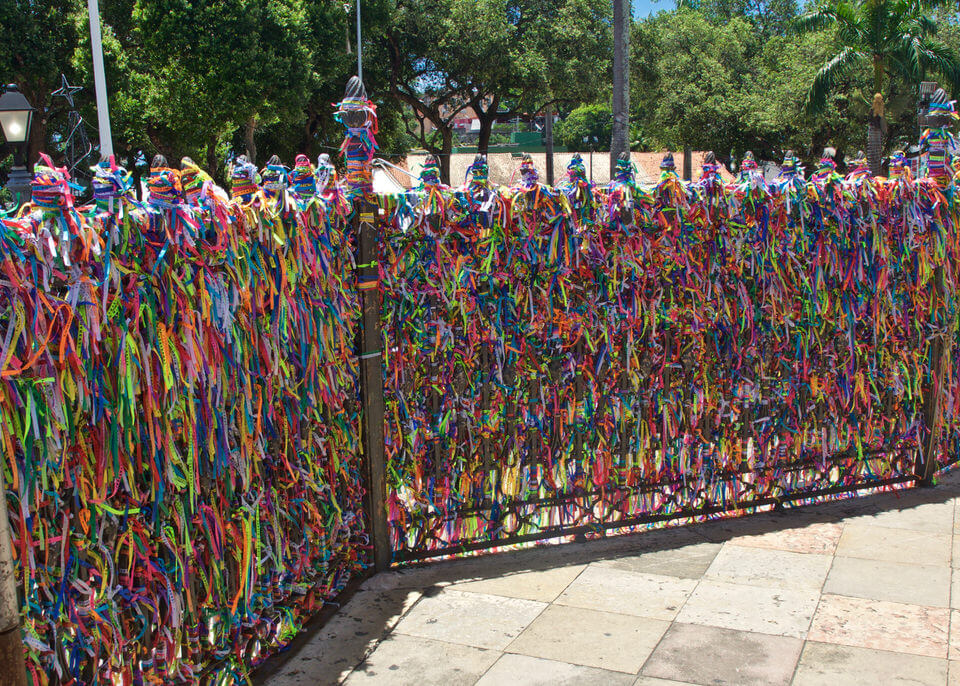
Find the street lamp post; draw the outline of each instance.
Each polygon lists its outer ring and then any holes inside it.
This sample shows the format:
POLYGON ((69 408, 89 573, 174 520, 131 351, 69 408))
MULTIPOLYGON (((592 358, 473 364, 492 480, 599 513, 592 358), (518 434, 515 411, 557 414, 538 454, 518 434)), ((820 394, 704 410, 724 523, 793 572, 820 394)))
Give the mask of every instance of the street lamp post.
MULTIPOLYGON (((27 682, 20 623, 19 604, 16 587, 16 571, 13 557, 5 491, 0 483, 0 516, 0 683, 12 686, 26 686, 27 682)), ((6 187, 16 195, 18 205, 23 194, 29 192, 31 178, 26 169, 26 148, 34 109, 15 84, 7 85, 0 99, 0 123, 5 139, 14 149, 14 163, 6 187)))
POLYGON ((27 170, 26 148, 33 114, 35 110, 19 89, 16 84, 8 84, 0 98, 0 124, 6 141, 14 148, 14 164, 10 172, 6 188, 16 195, 18 204, 22 195, 30 191, 31 176, 27 170))
POLYGON ((590 172, 589 177, 591 185, 593 182, 593 154, 595 150, 596 146, 599 141, 598 136, 586 136, 582 139, 584 143, 590 143, 590 172))

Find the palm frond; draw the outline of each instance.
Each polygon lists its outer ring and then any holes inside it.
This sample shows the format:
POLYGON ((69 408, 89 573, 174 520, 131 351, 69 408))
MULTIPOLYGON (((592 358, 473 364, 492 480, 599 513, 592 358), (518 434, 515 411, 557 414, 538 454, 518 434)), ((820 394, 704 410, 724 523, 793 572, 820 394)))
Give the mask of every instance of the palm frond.
POLYGON ((816 113, 822 110, 830 93, 855 64, 864 60, 866 55, 849 47, 845 48, 825 64, 815 76, 807 95, 805 108, 808 113, 816 113))
POLYGON ((955 95, 960 89, 960 57, 955 51, 940 43, 932 42, 923 42, 924 50, 924 68, 939 73, 950 83, 951 90, 955 95))
POLYGON ((836 22, 836 13, 831 9, 822 9, 809 12, 797 18, 794 23, 795 29, 799 32, 804 32, 822 29, 830 26, 836 22))

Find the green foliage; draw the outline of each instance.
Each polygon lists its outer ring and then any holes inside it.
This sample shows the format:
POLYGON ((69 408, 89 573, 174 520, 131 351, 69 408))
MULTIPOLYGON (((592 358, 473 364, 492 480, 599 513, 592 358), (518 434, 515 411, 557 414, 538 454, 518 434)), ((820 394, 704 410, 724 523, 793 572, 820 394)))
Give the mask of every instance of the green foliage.
POLYGON ((26 97, 39 112, 34 118, 31 130, 30 152, 32 160, 45 145, 48 124, 58 119, 62 113, 62 102, 54 102, 49 94, 59 86, 61 72, 65 72, 69 79, 76 77, 68 60, 69 54, 65 49, 77 43, 76 18, 84 10, 85 4, 80 0, 3 0, 0 4, 0 24, 3 28, 3 39, 0 43, 0 72, 5 83, 17 83, 26 97))
MULTIPOLYGON (((722 156, 750 149, 769 159, 791 147, 810 160, 828 143, 848 152, 864 146, 864 128, 879 64, 891 146, 917 137, 914 109, 917 79, 936 74, 956 98, 960 93, 960 74, 951 51, 960 45, 960 14, 954 5, 936 0, 820 0, 804 21, 806 33, 790 32, 799 0, 682 0, 682 8, 633 23, 631 65, 631 140, 637 148, 710 148, 722 156), (816 115, 803 108, 812 83, 824 95, 816 115)), ((255 144, 260 162, 275 152, 289 163, 297 152, 336 154, 343 128, 332 120, 333 107, 356 64, 353 4, 327 0, 100 0, 115 149, 129 160, 134 150, 165 153, 172 162, 184 154, 221 173, 226 156, 255 144)), ((611 11, 609 0, 363 0, 364 80, 379 112, 381 155, 397 157, 416 145, 440 152, 454 143, 450 123, 465 106, 476 110, 492 143, 496 116, 535 115, 549 104, 570 116, 555 129, 558 142, 583 150, 582 137, 596 135, 604 148, 609 142, 611 11), (422 119, 433 120, 433 131, 420 136, 422 119)), ((85 89, 76 99, 95 141, 95 115, 86 2, 82 0, 5 0, 0 3, 0 23, 13 39, 0 44, 0 69, 6 81, 17 82, 41 113, 35 119, 30 154, 51 148, 50 134, 65 130, 65 102, 50 97, 62 74, 85 89)))
POLYGON ((557 139, 570 150, 579 151, 585 151, 590 149, 592 144, 590 140, 596 138, 598 142, 593 146, 595 150, 608 150, 610 145, 612 125, 612 111, 609 103, 584 105, 574 109, 564 120, 555 126, 554 133, 557 139), (589 140, 585 144, 584 139, 589 140))
MULTIPOLYGON (((820 68, 843 49, 836 26, 826 26, 801 33, 758 32, 750 13, 721 22, 717 5, 699 5, 704 11, 685 9, 656 15, 633 26, 631 61, 631 117, 640 145, 649 149, 690 147, 715 150, 719 156, 740 155, 749 148, 762 158, 776 159, 789 148, 811 163, 826 145, 837 146, 841 157, 865 148, 865 127, 871 113, 872 63, 855 63, 846 72, 836 74, 831 93, 816 114, 805 109, 805 97, 820 68)), ((915 116, 917 77, 894 71, 885 78, 884 93, 887 104, 888 148, 916 140, 918 133, 915 116)), ((960 45, 960 27, 957 10, 942 9, 936 15, 936 33, 927 40, 945 45, 960 45)), ((960 88, 953 86, 954 96, 960 88)))
POLYGON ((390 66, 392 96, 409 108, 407 132, 429 151, 441 154, 442 174, 447 177, 448 153, 453 145, 452 121, 468 106, 481 118, 479 148, 488 142, 496 116, 533 115, 552 103, 568 102, 574 105, 595 100, 609 83, 610 35, 608 0, 399 0, 382 44, 382 61, 390 66))
POLYGON ((917 0, 830 0, 827 4, 812 10, 799 19, 798 27, 803 30, 834 27, 837 49, 817 72, 808 90, 807 105, 810 112, 819 112, 824 108, 828 96, 836 90, 838 85, 857 68, 868 67, 872 76, 872 92, 883 93, 888 77, 899 77, 909 84, 917 84, 931 73, 941 75, 954 84, 960 83, 960 62, 955 51, 936 40, 937 24, 931 10, 933 3, 925 4, 917 0))
POLYGON ((678 0, 677 7, 697 10, 712 23, 721 24, 736 18, 746 19, 757 30, 762 38, 766 39, 773 35, 783 35, 789 32, 791 23, 798 15, 798 0, 678 0))
POLYGON ((719 152, 742 147, 753 135, 745 124, 749 118, 747 95, 753 78, 749 56, 753 34, 750 24, 737 17, 724 24, 712 24, 699 12, 683 10, 675 13, 662 13, 635 26, 633 37, 633 63, 638 66, 631 78, 633 112, 639 121, 651 122, 656 144, 673 149, 690 146, 696 149, 715 149, 719 152))

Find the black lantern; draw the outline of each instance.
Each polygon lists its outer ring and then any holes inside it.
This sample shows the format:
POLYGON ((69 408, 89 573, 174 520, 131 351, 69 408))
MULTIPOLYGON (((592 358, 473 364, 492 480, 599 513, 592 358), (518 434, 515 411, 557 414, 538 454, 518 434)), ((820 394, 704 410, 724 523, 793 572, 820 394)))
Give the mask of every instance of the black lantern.
POLYGON ((15 194, 24 194, 30 191, 31 178, 26 168, 26 148, 34 109, 26 98, 19 90, 16 84, 9 84, 5 88, 3 93, 0 97, 0 127, 8 144, 14 148, 14 164, 11 170, 6 188, 15 194))

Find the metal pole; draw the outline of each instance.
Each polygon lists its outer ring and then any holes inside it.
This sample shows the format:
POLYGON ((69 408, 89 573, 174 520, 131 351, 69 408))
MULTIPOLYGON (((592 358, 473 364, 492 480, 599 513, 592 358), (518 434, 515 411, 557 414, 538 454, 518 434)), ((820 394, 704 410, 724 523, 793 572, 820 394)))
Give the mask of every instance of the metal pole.
POLYGON ((377 206, 365 196, 355 200, 355 227, 358 233, 358 286, 363 285, 360 290, 362 307, 361 329, 359 333, 363 439, 363 454, 365 458, 368 488, 368 505, 370 521, 370 537, 373 544, 374 568, 377 572, 389 569, 392 554, 386 505, 387 499, 384 435, 384 386, 382 370, 382 348, 384 344, 380 326, 381 305, 379 290, 371 286, 378 282, 379 270, 376 264, 376 251, 378 239, 377 222, 377 206))
POLYGON ((362 53, 361 30, 361 15, 360 0, 356 0, 356 9, 357 15, 356 22, 357 44, 357 74, 362 83, 363 78, 362 63, 362 53))
POLYGON ((88 9, 91 39, 91 46, 95 85, 101 158, 113 155, 113 150, 105 76, 102 51, 102 40, 99 13, 98 0, 88 0, 88 9))
POLYGON ((546 162, 546 173, 548 185, 554 185, 554 173, 553 118, 553 107, 552 104, 545 106, 545 138, 546 148, 545 152, 546 162))
MULTIPOLYGON (((11 537, 5 496, 0 502, 0 684, 12 686, 28 686, 21 632, 15 568, 12 552, 11 537)), ((0 494, 6 493, 0 483, 0 494)))

